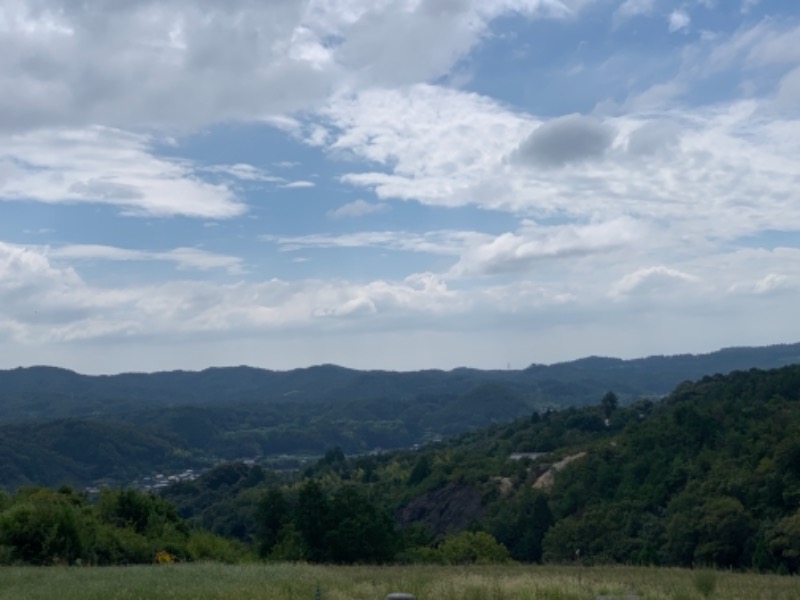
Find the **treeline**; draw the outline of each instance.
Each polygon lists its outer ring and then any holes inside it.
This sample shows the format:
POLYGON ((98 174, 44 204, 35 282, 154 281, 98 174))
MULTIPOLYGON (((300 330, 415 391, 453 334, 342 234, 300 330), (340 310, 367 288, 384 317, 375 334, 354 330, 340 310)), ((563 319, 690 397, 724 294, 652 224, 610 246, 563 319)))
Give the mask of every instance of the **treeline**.
POLYGON ((129 489, 103 491, 96 502, 90 502, 86 495, 67 487, 56 490, 37 488, 23 489, 12 495, 0 494, 0 564, 61 565, 111 565, 198 560, 239 561, 247 552, 235 543, 207 532, 191 531, 185 521, 178 517, 173 506, 161 498, 129 489))

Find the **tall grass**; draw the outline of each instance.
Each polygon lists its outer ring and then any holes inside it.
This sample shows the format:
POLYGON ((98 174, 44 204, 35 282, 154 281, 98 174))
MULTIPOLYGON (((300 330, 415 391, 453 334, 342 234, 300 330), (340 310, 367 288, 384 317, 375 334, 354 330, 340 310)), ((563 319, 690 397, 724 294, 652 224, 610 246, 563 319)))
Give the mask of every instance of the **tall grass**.
MULTIPOLYGON (((225 599, 314 600, 318 586, 322 600, 383 600, 390 591, 402 591, 414 594, 418 600, 593 600, 599 596, 610 598, 638 597, 644 600, 703 600, 703 595, 696 587, 692 572, 673 569, 612 567, 573 568, 567 567, 534 567, 517 565, 486 567, 344 567, 279 564, 227 565, 209 563, 100 568, 56 567, 45 568, 17 567, 0 568, 0 599, 29 600, 210 600, 225 599)), ((800 600, 800 582, 796 578, 719 572, 715 576, 714 596, 731 600, 800 600)))

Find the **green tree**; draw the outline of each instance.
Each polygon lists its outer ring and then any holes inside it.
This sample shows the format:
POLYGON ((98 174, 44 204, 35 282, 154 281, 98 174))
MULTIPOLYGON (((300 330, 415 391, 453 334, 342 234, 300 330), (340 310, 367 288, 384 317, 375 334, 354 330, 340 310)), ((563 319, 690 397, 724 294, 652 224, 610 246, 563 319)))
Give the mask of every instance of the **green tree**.
POLYGON ((397 539, 392 520, 386 512, 381 510, 374 504, 356 486, 348 485, 336 491, 330 501, 330 526, 324 537, 328 560, 339 563, 382 563, 390 561, 395 555, 397 548, 397 539))
POLYGON ((257 508, 258 534, 258 548, 260 556, 265 557, 269 554, 280 539, 283 530, 290 520, 289 507, 282 491, 278 488, 271 488, 260 500, 257 508))
POLYGON ((172 529, 183 535, 188 536, 188 528, 178 516, 173 505, 151 493, 145 493, 130 488, 119 490, 102 490, 98 508, 103 521, 121 528, 128 527, 137 533, 149 538, 156 538, 162 536, 167 529, 172 529))
POLYGON ((554 522, 545 494, 526 486, 511 502, 503 503, 495 517, 489 520, 489 526, 496 539, 508 548, 511 557, 516 560, 526 562, 541 562, 543 557, 543 542, 545 534, 554 522))
POLYGON ((313 480, 308 480, 300 489, 295 510, 294 522, 305 547, 305 557, 312 562, 323 562, 327 554, 325 546, 325 536, 328 529, 330 510, 327 499, 319 484, 313 480))
POLYGON ((430 455, 426 453, 421 455, 417 460, 414 467, 411 472, 408 479, 408 485, 413 486, 421 482, 429 476, 432 472, 432 460, 430 455))
POLYGON ((746 554, 747 542, 753 530, 752 520, 740 500, 730 497, 719 497, 708 500, 703 506, 699 514, 698 531, 698 542, 695 552, 695 561, 701 564, 722 567, 734 567, 749 566, 751 562, 746 554))
POLYGON ((601 406, 606 419, 610 419, 612 415, 617 409, 619 405, 619 401, 617 395, 612 391, 608 391, 601 400, 601 406))
POLYGON ((772 554, 787 572, 795 574, 800 570, 800 510, 797 510, 794 514, 779 521, 776 525, 767 543, 772 554))

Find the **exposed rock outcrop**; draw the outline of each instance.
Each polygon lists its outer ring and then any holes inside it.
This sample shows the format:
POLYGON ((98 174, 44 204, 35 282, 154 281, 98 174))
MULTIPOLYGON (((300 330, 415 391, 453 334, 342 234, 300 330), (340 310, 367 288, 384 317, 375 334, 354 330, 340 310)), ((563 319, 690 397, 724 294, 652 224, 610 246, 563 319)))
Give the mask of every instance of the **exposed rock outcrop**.
POLYGON ((417 523, 425 525, 437 535, 441 535, 464 530, 474 521, 482 517, 485 510, 480 492, 474 487, 466 484, 450 483, 443 487, 418 496, 397 512, 396 519, 400 526, 404 527, 417 523))
POLYGON ((555 474, 573 462, 586 456, 587 452, 581 452, 576 454, 568 456, 550 466, 548 470, 540 476, 537 479, 533 485, 534 488, 548 491, 552 489, 555 478, 555 474))

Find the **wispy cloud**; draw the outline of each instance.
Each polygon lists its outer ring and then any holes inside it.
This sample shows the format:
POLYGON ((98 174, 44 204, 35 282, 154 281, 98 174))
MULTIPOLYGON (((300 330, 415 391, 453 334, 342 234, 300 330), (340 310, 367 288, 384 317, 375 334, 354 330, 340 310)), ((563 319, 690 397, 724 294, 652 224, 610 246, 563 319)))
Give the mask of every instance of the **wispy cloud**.
POLYGON ((346 218, 355 218, 378 213, 386 212, 389 208, 388 204, 380 203, 372 203, 359 199, 341 206, 336 209, 329 211, 328 215, 335 219, 346 218))
POLYGON ((457 231, 434 231, 421 234, 401 231, 381 231, 379 232, 361 232, 349 234, 316 234, 301 236, 284 236, 266 235, 261 237, 264 241, 275 243, 283 251, 294 251, 313 248, 379 248, 398 251, 419 252, 447 255, 458 255, 465 246, 478 240, 486 240, 490 236, 473 232, 457 231))
POLYGON ((203 171, 222 174, 238 179, 246 181, 275 182, 285 182, 284 178, 273 175, 267 171, 245 163, 237 163, 230 165, 214 165, 203 168, 203 171))
POLYGON ((242 258, 214 253, 195 248, 177 248, 166 251, 137 250, 101 245, 76 244, 57 247, 48 249, 47 255, 56 259, 75 261, 89 260, 102 261, 155 261, 172 262, 180 269, 202 270, 223 269, 232 274, 240 274, 244 271, 242 258))
POLYGON ((614 14, 614 22, 618 25, 628 19, 638 16, 651 14, 655 8, 655 0, 626 0, 619 5, 614 14))
POLYGON ((298 189, 313 188, 316 184, 310 181, 304 180, 300 180, 294 181, 279 186, 285 189, 298 189))

